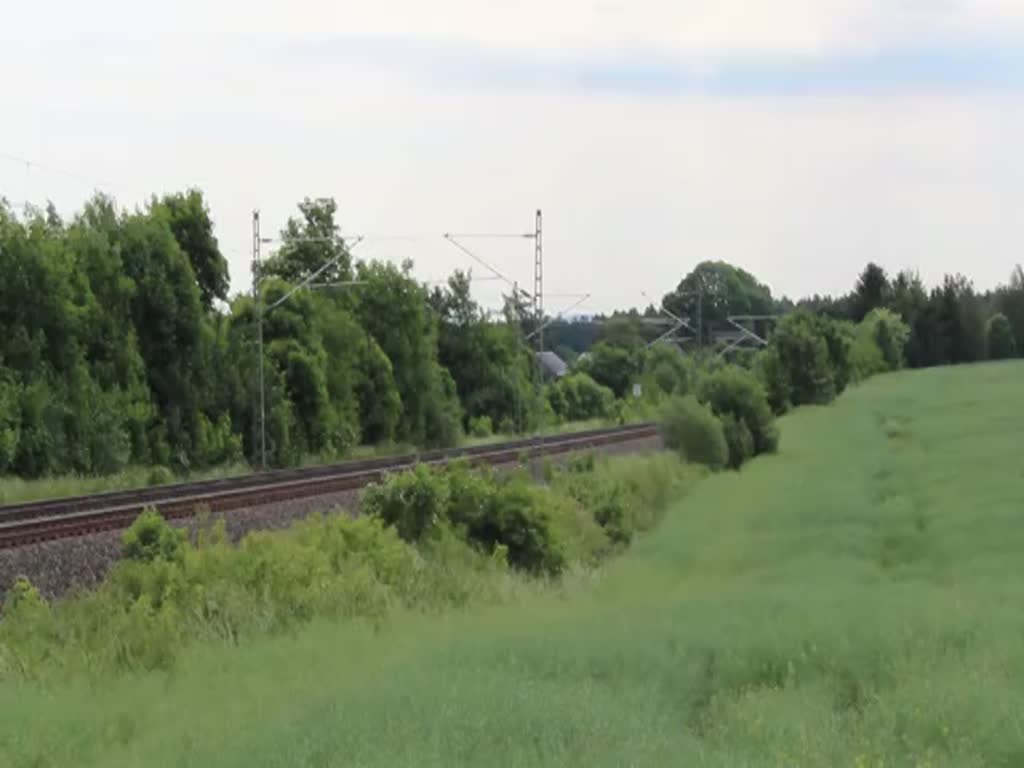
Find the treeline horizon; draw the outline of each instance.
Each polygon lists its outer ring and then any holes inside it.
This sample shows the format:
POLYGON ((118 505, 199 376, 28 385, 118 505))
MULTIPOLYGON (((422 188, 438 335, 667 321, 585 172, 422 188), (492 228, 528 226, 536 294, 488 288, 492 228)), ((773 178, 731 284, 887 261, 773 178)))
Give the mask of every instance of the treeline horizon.
MULTIPOLYGON (((663 314, 656 306, 605 315, 600 321, 546 319, 546 346, 573 363, 570 376, 544 385, 529 338, 537 323, 520 297, 506 297, 503 319, 492 320, 470 294, 471 274, 457 270, 443 287, 430 288, 412 275, 412 263, 355 262, 338 231, 334 201, 305 199, 280 234, 281 247, 261 264, 267 441, 269 463, 285 467, 310 458, 342 458, 359 444, 454 445, 466 434, 518 433, 563 421, 626 417, 693 386, 695 367, 719 365, 713 331, 731 316, 803 312, 854 325, 884 308, 908 328, 899 361, 918 367, 1014 356, 1024 335, 1024 274, 1018 266, 1004 286, 980 294, 959 274, 928 290, 914 272, 891 275, 870 263, 845 296, 779 300, 751 274, 723 262, 702 262, 664 295, 663 308, 704 330, 702 344, 647 346, 666 329, 643 320, 663 314), (316 289, 296 292, 276 306, 294 287, 316 274, 316 289), (643 399, 631 397, 634 383, 643 383, 643 399)), ((66 222, 51 207, 17 214, 0 198, 0 448, 0 473, 31 477, 66 473, 110 474, 130 465, 170 467, 176 473, 259 457, 257 307, 251 292, 229 296, 229 275, 202 192, 194 189, 157 198, 129 212, 99 193, 66 222)), ((754 353, 738 350, 734 361, 752 369, 754 353)))

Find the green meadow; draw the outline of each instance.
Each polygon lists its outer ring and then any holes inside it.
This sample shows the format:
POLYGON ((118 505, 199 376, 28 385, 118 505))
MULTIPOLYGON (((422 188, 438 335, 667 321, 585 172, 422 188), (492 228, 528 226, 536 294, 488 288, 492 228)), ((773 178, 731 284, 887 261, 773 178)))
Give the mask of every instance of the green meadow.
POLYGON ((713 474, 673 501, 663 523, 597 571, 572 571, 550 587, 522 589, 517 599, 431 615, 396 613, 382 622, 316 621, 285 634, 229 648, 198 643, 168 671, 81 682, 0 684, 0 766, 238 766, 662 766, 1024 766, 1024 364, 1011 363, 907 372, 876 377, 827 407, 801 409, 781 420, 781 451, 752 461, 739 473, 713 474))

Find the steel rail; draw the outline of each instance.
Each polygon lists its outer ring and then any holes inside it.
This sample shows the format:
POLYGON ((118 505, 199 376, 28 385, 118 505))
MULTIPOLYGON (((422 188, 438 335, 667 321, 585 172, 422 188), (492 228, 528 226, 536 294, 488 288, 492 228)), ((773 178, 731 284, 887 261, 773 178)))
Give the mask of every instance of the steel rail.
MULTIPOLYGON (((536 442, 530 438, 495 444, 289 470, 281 470, 210 481, 177 484, 154 488, 120 491, 0 507, 0 548, 9 548, 44 541, 128 527, 145 507, 155 507, 167 520, 194 516, 199 509, 219 512, 289 500, 327 495, 362 488, 392 473, 410 469, 418 463, 439 464, 466 458, 471 464, 504 465, 518 462, 524 453, 536 456, 536 442)), ((658 429, 650 423, 550 436, 545 445, 542 455, 555 455, 584 449, 657 437, 658 429)))

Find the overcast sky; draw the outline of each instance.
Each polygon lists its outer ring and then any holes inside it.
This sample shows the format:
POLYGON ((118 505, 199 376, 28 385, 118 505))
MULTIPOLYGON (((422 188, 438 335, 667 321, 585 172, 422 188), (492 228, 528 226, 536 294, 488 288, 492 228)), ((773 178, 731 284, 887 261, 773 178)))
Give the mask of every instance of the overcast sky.
MULTIPOLYGON (((0 0, 0 61, 5 75, 0 107, 0 194, 15 202, 53 200, 62 212, 73 212, 96 186, 132 206, 149 194, 198 185, 207 195, 237 291, 249 286, 250 210, 261 208, 265 233, 278 231, 301 197, 335 196, 344 232, 371 234, 358 256, 414 260, 419 277, 433 280, 473 263, 441 239, 442 232, 524 232, 532 228, 534 208, 544 208, 547 289, 550 294, 592 293, 585 310, 644 304, 643 292, 660 296, 702 259, 725 259, 750 270, 782 295, 847 291, 865 261, 917 269, 932 283, 948 271, 964 271, 983 289, 1007 278, 1024 242, 1024 0, 463 0, 269 1, 0 0)), ((531 279, 532 253, 528 240, 471 241, 479 254, 525 285, 531 279)), ((497 305, 498 284, 480 282, 477 293, 486 304, 497 305)), ((550 311, 574 300, 551 296, 550 311)))

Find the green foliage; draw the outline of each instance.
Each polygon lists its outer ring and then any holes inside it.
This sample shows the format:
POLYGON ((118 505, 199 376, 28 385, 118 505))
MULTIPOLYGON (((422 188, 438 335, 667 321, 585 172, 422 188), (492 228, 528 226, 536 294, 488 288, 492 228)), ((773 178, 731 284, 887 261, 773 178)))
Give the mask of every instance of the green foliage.
MULTIPOLYGON (((335 201, 304 199, 281 233, 282 246, 262 263, 259 298, 240 295, 225 309, 229 275, 204 195, 196 189, 152 199, 143 208, 122 212, 111 199, 97 194, 67 223, 53 212, 28 209, 20 217, 0 202, 0 387, 0 472, 25 478, 108 475, 158 465, 183 475, 262 456, 261 420, 265 420, 268 462, 278 466, 345 457, 362 444, 456 445, 464 431, 490 423, 504 433, 521 433, 557 421, 646 418, 665 399, 695 391, 698 367, 709 372, 721 364, 714 357, 685 354, 667 343, 646 347, 658 332, 648 321, 665 313, 654 306, 585 320, 552 320, 546 332, 549 345, 575 359, 575 375, 539 388, 534 354, 524 339, 537 326, 521 296, 509 297, 504 320, 492 321, 471 296, 471 275, 456 272, 444 287, 430 291, 413 277, 411 261, 399 266, 377 262, 355 265, 339 229, 335 201), (293 291, 316 273, 317 291, 293 291), (265 334, 262 362, 257 344, 260 317, 265 334), (632 384, 642 384, 643 397, 632 397, 632 384), (264 406, 259 407, 262 363, 264 406)), ((794 405, 830 402, 850 381, 907 364, 915 367, 977 361, 989 355, 1012 355, 998 311, 1006 316, 1014 341, 1024 336, 1024 272, 1017 268, 1008 284, 982 296, 963 276, 952 275, 930 293, 912 272, 890 279, 878 265, 869 264, 848 296, 812 298, 778 325, 766 352, 736 351, 733 361, 758 373, 776 414, 794 405)), ((785 312, 792 302, 774 300, 768 288, 748 273, 722 262, 703 262, 665 297, 665 310, 701 323, 705 351, 731 315, 785 312)))
POLYGON ((738 418, 733 414, 727 412, 720 417, 724 436, 728 446, 729 460, 729 468, 738 469, 747 461, 755 456, 755 444, 754 437, 744 421, 738 418))
POLYGON ((15 381, 12 373, 3 367, 0 360, 0 473, 6 473, 13 466, 18 453, 21 431, 20 389, 15 381))
POLYGON ((387 480, 367 502, 403 525, 431 518, 415 544, 404 542, 396 528, 377 515, 312 517, 284 531, 252 533, 235 546, 228 542, 223 521, 201 527, 193 544, 151 512, 142 515, 125 538, 126 555, 95 591, 75 593, 48 605, 30 585, 21 581, 10 590, 0 619, 0 679, 73 676, 85 672, 100 679, 112 672, 171 668, 187 647, 197 642, 236 645, 266 634, 288 631, 317 619, 360 619, 378 628, 406 612, 429 613, 504 602, 547 583, 571 564, 592 566, 621 547, 635 532, 651 529, 689 478, 677 460, 664 456, 603 459, 587 470, 585 461, 574 473, 553 470, 549 486, 535 487, 524 476, 471 471, 467 465, 422 470, 387 480))
POLYGON ((884 308, 872 310, 862 322, 863 329, 875 343, 880 351, 887 371, 897 370, 903 367, 905 360, 904 351, 910 338, 910 329, 896 313, 884 308))
POLYGON ((391 476, 381 484, 370 487, 363 496, 361 508, 364 513, 378 517, 386 524, 393 526, 404 540, 414 542, 422 540, 441 526, 450 525, 463 532, 467 539, 490 553, 500 546, 507 550, 508 563, 527 570, 555 574, 564 567, 565 561, 552 519, 543 497, 524 480, 516 479, 497 482, 493 476, 473 473, 461 465, 448 470, 434 470, 421 464, 412 471, 391 476))
POLYGON ((995 291, 994 300, 994 310, 1006 316, 1010 324, 1013 337, 1020 353, 1019 345, 1024 343, 1024 270, 1018 263, 1013 270, 1008 284, 1001 286, 995 291))
POLYGON ((817 320, 818 332, 825 341, 828 354, 828 361, 836 396, 842 394, 851 380, 851 370, 850 355, 855 335, 854 326, 850 321, 838 320, 824 316, 818 316, 817 320))
POLYGON ((676 290, 666 295, 663 302, 665 308, 680 317, 699 319, 706 335, 716 324, 723 324, 730 315, 763 315, 771 313, 774 308, 774 301, 769 288, 759 282, 749 273, 724 262, 705 261, 699 264, 681 281, 676 290))
POLYGON ((789 384, 789 396, 785 398, 794 406, 827 403, 834 399, 836 394, 835 372, 831 363, 828 342, 822 334, 819 318, 802 309, 782 318, 768 345, 777 356, 786 380, 789 384))
POLYGON ((434 364, 434 376, 436 391, 427 404, 425 427, 425 444, 430 447, 447 448, 456 446, 463 437, 463 415, 454 380, 449 372, 441 366, 434 364))
POLYGON ((721 421, 726 441, 729 447, 728 465, 736 470, 748 459, 763 453, 773 453, 778 449, 779 431, 764 388, 754 374, 735 366, 726 366, 705 377, 701 383, 699 397, 721 421))
POLYGON ((850 354, 854 380, 862 380, 876 374, 900 369, 905 363, 904 351, 907 347, 911 336, 910 329, 897 314, 887 309, 882 308, 871 311, 857 327, 855 341, 850 354))
POLYGON ((459 510, 458 518, 452 521, 464 527, 469 540, 480 545, 489 552, 500 546, 507 550, 508 562, 513 566, 535 573, 558 575, 566 565, 566 558, 556 530, 554 515, 546 494, 530 485, 525 478, 517 478, 497 485, 491 484, 483 497, 471 492, 467 499, 461 495, 466 492, 467 483, 455 483, 452 487, 453 510, 459 510))
POLYGON ((448 485, 444 476, 421 464, 411 471, 390 475, 381 483, 370 486, 362 496, 360 507, 364 514, 375 516, 394 528, 404 540, 412 542, 418 541, 436 525, 448 518, 448 485))
POLYGON ((187 536, 186 532, 168 524, 155 509, 146 508, 122 535, 122 556, 125 560, 149 563, 161 560, 171 563, 179 563, 183 561, 187 536))
POLYGON ((174 474, 168 467, 162 466, 156 466, 151 469, 146 479, 147 486, 159 486, 168 484, 174 482, 174 474))
POLYGON ((207 205, 200 191, 193 188, 186 193, 166 196, 153 205, 154 214, 165 218, 168 225, 181 250, 188 256, 199 287, 204 306, 208 309, 212 308, 215 299, 227 300, 229 285, 228 263, 220 251, 217 239, 213 234, 213 225, 207 205))
POLYGON ((612 391, 615 397, 621 398, 626 396, 637 373, 638 367, 637 353, 633 350, 613 345, 603 341, 590 348, 586 358, 577 361, 577 369, 588 376, 600 385, 606 387, 612 391))
POLYGON ((471 418, 469 422, 469 434, 476 438, 486 438, 492 436, 494 432, 492 421, 489 416, 478 416, 480 417, 471 418))
POLYGON ((852 321, 859 322, 864 320, 870 313, 887 305, 891 298, 892 288, 885 270, 880 266, 874 263, 869 263, 859 277, 854 290, 852 306, 853 312, 852 321))
POLYGON ((298 205, 300 216, 290 218, 281 234, 282 248, 263 264, 263 275, 276 277, 288 283, 297 283, 319 271, 318 280, 324 283, 336 283, 352 279, 351 258, 347 245, 338 232, 338 226, 335 220, 337 205, 333 199, 315 199, 306 198, 298 205))
POLYGON ((771 346, 758 352, 755 359, 753 369, 765 390, 768 403, 776 415, 781 415, 787 412, 791 407, 792 386, 790 382, 788 373, 779 355, 777 347, 771 346))
POLYGON ((552 410, 557 418, 567 422, 606 418, 611 414, 615 397, 611 390, 599 384, 585 373, 572 373, 554 382, 547 387, 546 395, 552 410))
POLYGON ((688 461, 705 465, 713 469, 721 469, 729 464, 730 454, 722 423, 708 407, 700 404, 693 395, 680 398, 673 398, 664 406, 661 417, 661 431, 667 447, 677 452, 688 461))
POLYGON ((355 312, 360 323, 377 342, 390 361, 402 407, 395 438, 419 444, 442 444, 448 439, 450 425, 446 417, 450 415, 448 381, 442 377, 442 369, 437 363, 437 330, 433 312, 429 304, 426 290, 413 279, 410 273, 411 264, 406 264, 400 269, 391 264, 376 262, 364 263, 358 265, 358 279, 364 283, 354 292, 355 312))
POLYGON ((538 422, 539 410, 534 379, 534 357, 528 345, 523 342, 514 323, 490 323, 483 310, 470 296, 470 273, 455 272, 445 287, 434 291, 430 300, 439 320, 438 361, 452 374, 469 426, 473 419, 485 417, 496 423, 508 422, 514 426, 509 431, 524 431, 538 422))
POLYGON ((1010 358, 1016 356, 1017 349, 1013 330, 1007 317, 1001 313, 997 313, 989 319, 986 328, 986 335, 988 354, 989 358, 996 360, 1010 358))
POLYGON ((643 354, 641 383, 643 387, 644 397, 657 401, 664 397, 676 395, 681 396, 689 393, 693 387, 696 377, 695 365, 692 360, 686 357, 677 346, 661 343, 648 348, 643 354))

